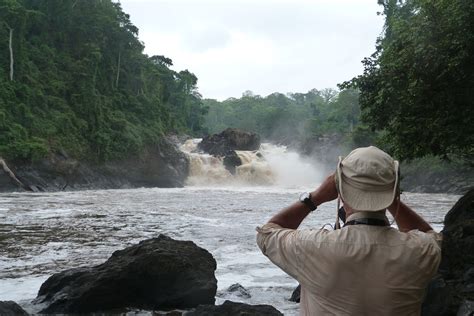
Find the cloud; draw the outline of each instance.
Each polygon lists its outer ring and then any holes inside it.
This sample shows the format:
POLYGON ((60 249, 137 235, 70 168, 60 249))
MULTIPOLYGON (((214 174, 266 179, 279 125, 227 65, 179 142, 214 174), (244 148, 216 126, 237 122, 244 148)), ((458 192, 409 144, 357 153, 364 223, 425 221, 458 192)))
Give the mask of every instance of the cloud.
POLYGON ((182 42, 182 46, 183 46, 193 52, 200 53, 205 52, 211 49, 221 48, 225 47, 229 43, 231 39, 231 35, 229 31, 224 28, 220 25, 207 25, 203 26, 198 26, 190 30, 183 31, 182 42))
POLYGON ((131 21, 140 28, 140 38, 145 44, 147 54, 162 54, 173 59, 176 70, 188 69, 197 75, 202 96, 221 99, 240 96, 243 91, 251 90, 258 94, 264 95, 274 92, 302 92, 315 88, 335 87, 337 83, 349 79, 363 71, 360 61, 374 51, 376 38, 382 31, 383 19, 375 14, 379 9, 373 0, 203 0, 169 0, 165 1, 137 0, 121 0, 124 10, 131 14, 131 21))

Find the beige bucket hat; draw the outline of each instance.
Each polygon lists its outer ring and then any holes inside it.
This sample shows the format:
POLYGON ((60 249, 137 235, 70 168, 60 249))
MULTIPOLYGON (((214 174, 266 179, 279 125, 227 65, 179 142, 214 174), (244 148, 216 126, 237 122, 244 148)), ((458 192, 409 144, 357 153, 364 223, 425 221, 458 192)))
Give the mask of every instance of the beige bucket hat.
POLYGON ((339 194, 342 200, 355 210, 362 211, 375 211, 384 210, 392 204, 397 195, 399 188, 399 163, 388 154, 376 147, 371 146, 358 148, 354 150, 345 158, 339 157, 339 161, 336 172, 336 181, 339 194))

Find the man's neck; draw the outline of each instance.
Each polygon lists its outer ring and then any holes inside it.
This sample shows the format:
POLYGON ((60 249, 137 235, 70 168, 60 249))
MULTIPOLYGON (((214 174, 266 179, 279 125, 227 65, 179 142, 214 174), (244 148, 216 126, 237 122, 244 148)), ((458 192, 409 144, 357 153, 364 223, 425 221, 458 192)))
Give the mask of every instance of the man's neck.
POLYGON ((371 218, 383 220, 387 222, 387 225, 389 222, 387 216, 386 218, 385 210, 381 211, 357 211, 350 214, 347 215, 349 215, 346 220, 346 222, 363 218, 371 218))

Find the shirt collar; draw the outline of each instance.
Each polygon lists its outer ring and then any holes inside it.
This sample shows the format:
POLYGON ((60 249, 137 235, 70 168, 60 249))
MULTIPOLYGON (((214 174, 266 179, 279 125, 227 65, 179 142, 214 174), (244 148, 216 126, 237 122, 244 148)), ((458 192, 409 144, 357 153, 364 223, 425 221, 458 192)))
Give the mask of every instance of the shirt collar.
POLYGON ((375 211, 377 212, 371 211, 357 211, 349 216, 346 220, 346 222, 363 218, 369 218, 380 219, 386 221, 387 224, 389 224, 389 221, 385 214, 385 211, 375 211))

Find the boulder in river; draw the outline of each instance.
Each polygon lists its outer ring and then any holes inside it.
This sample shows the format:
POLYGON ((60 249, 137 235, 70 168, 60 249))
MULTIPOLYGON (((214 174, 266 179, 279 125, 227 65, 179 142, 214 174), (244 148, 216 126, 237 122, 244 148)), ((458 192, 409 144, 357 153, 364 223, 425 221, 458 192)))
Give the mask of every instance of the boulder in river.
POLYGON ((292 293, 292 294, 289 300, 290 301, 298 303, 300 303, 301 289, 301 285, 299 284, 292 293))
POLYGON ((223 160, 223 163, 225 167, 231 174, 235 175, 236 171, 236 167, 241 166, 242 162, 240 158, 234 150, 231 150, 226 153, 223 160))
POLYGON ((212 155, 217 156, 225 156, 229 151, 236 150, 258 150, 260 146, 260 138, 258 134, 244 131, 237 129, 229 128, 218 134, 215 134, 204 137, 202 141, 198 144, 198 148, 203 151, 212 155))
POLYGON ((15 316, 20 315, 18 316, 26 315, 30 315, 20 307, 16 302, 12 301, 0 301, 0 315, 5 316, 15 316))
POLYGON ((471 189, 461 198, 445 216, 443 233, 442 252, 442 258, 438 274, 429 284, 425 301, 423 304, 422 315, 430 316, 453 315, 474 315, 474 189, 471 189))
POLYGON ((214 274, 216 267, 216 261, 209 252, 197 246, 192 241, 177 241, 161 234, 158 238, 145 240, 136 245, 117 251, 104 263, 97 266, 71 269, 53 275, 43 283, 36 298, 34 303, 43 303, 47 306, 39 313, 82 313, 101 312, 126 308, 135 308, 149 310, 157 309, 162 310, 191 308, 203 304, 214 304, 217 287, 217 281, 214 274))
POLYGON ((274 307, 269 305, 252 305, 241 303, 234 302, 226 300, 222 305, 202 305, 198 307, 193 311, 185 313, 184 315, 189 316, 220 316, 224 315, 229 316, 259 316, 263 315, 270 316, 280 316, 284 315, 274 307))
POLYGON ((248 290, 238 283, 235 283, 228 287, 227 292, 234 294, 239 297, 246 298, 251 298, 251 295, 248 290))

